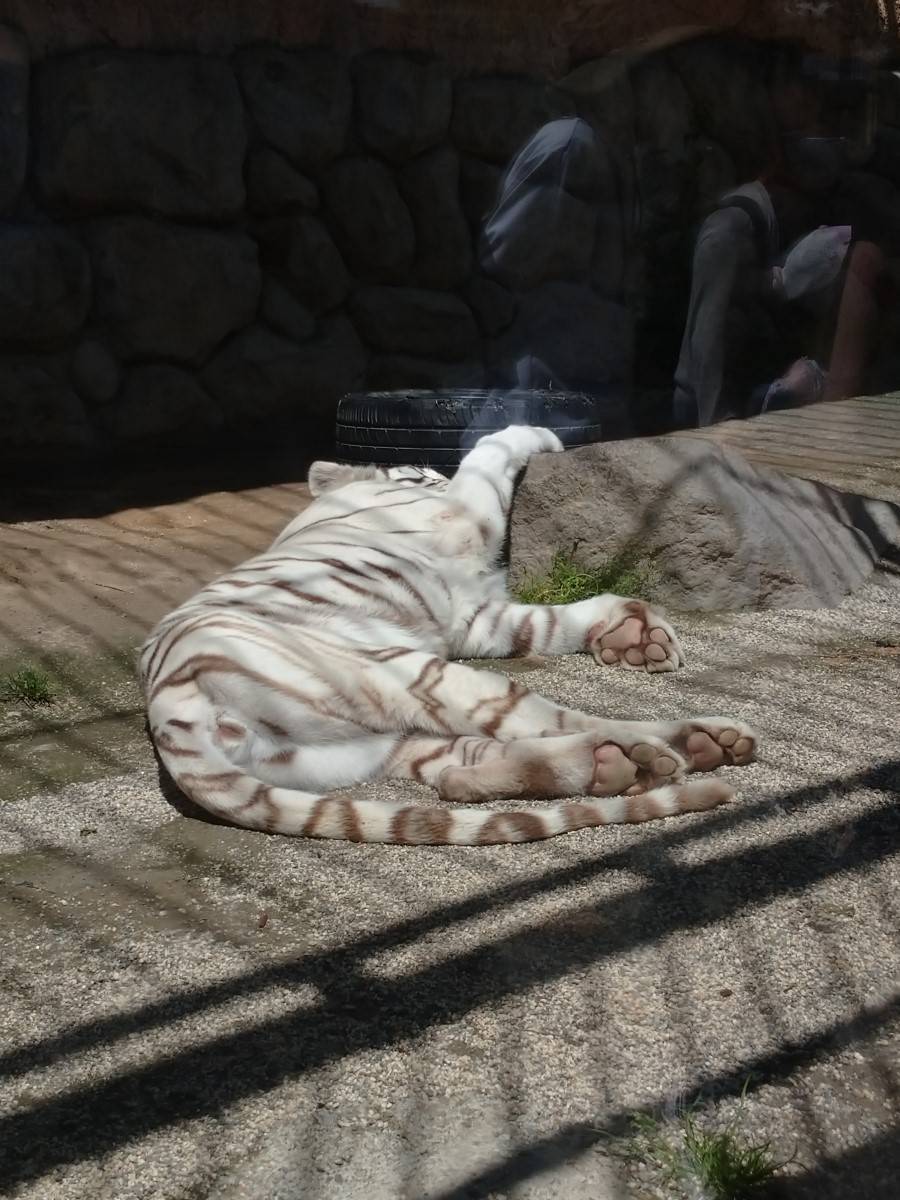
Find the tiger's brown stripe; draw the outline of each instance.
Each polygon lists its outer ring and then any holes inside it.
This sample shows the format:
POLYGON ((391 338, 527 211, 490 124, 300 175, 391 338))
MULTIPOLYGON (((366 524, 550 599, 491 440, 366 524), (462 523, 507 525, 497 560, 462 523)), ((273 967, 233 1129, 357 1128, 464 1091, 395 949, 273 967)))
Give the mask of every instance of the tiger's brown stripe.
MULTIPOLYGON (((240 770, 207 774, 179 773, 176 779, 177 784, 188 796, 205 805, 211 804, 215 795, 225 793, 239 781, 245 778, 240 770)), ((222 813, 224 806, 217 805, 214 811, 222 813)))
POLYGON ((526 655, 531 651, 534 641, 534 627, 532 615, 529 613, 518 625, 514 632, 512 642, 512 653, 516 655, 526 655))
POLYGON ((357 584, 349 580, 335 579, 333 582, 361 596, 368 598, 376 604, 390 609, 395 615, 395 619, 405 621, 408 615, 402 607, 394 600, 377 592, 357 584))
POLYGON ((313 705, 315 700, 297 689, 275 681, 271 676, 242 666, 224 655, 197 654, 188 659, 166 677, 156 683, 149 696, 149 703, 153 702, 161 692, 169 688, 181 686, 187 683, 196 683, 199 676, 205 673, 215 673, 236 675, 256 682, 293 699, 313 705))
POLYGON ((629 823, 641 823, 661 818, 666 815, 666 810, 648 793, 626 797, 624 822, 629 823))
POLYGON ((273 765, 286 765, 292 762, 296 756, 297 752, 296 748, 291 747, 287 747, 268 757, 263 760, 265 763, 273 765))
MULTIPOLYGON (((155 653, 144 674, 148 682, 158 675, 172 652, 184 638, 210 625, 217 630, 225 630, 247 636, 247 623, 229 619, 228 615, 207 611, 194 621, 187 623, 166 644, 162 641, 157 645, 157 650, 164 649, 161 657, 154 663, 155 653)), ((243 606, 241 611, 248 611, 243 606)))
POLYGON ((548 836, 548 830, 543 818, 538 813, 510 812, 508 813, 496 813, 486 819, 478 834, 477 844, 482 845, 542 840, 548 836))
MULTIPOLYGON (((171 687, 179 687, 192 681, 196 685, 198 677, 206 673, 230 674, 249 679, 262 684, 269 689, 306 704, 311 711, 355 726, 368 732, 380 732, 379 727, 363 719, 358 715, 350 715, 358 708, 350 694, 339 692, 331 698, 340 701, 345 707, 339 710, 327 701, 301 693, 275 681, 271 676, 252 671, 221 655, 195 655, 164 679, 157 683, 150 694, 149 703, 153 702, 161 692, 171 687)), ((329 682, 311 672, 307 672, 323 682, 329 682)))
POLYGON ((442 683, 446 669, 447 664, 434 656, 426 662, 417 678, 409 687, 409 693, 420 700, 426 713, 445 731, 452 732, 451 728, 447 721, 439 715, 444 706, 440 700, 434 695, 434 690, 442 683), (434 675, 434 679, 426 685, 425 681, 430 671, 434 675))
POLYGON ((386 719, 388 716, 388 710, 384 702, 375 689, 365 684, 359 684, 359 693, 364 697, 380 717, 386 719))
POLYGON ((486 704, 496 703, 498 707, 491 719, 481 725, 481 730, 487 736, 493 736, 513 710, 530 695, 528 690, 511 680, 506 698, 482 702, 473 709, 473 716, 478 709, 486 704))
POLYGON ((219 718, 217 722, 216 727, 219 732, 231 737, 244 737, 247 731, 245 726, 219 718))
POLYGON ((259 586, 274 588, 282 590, 305 603, 319 605, 334 606, 336 602, 328 598, 318 596, 296 587, 285 580, 263 580, 259 586))
POLYGON ((169 754, 176 757, 190 757, 199 758, 203 756, 201 750, 186 748, 181 746, 176 743, 172 734, 165 730, 160 730, 154 734, 154 738, 158 747, 164 750, 169 754))
POLYGON ((557 774, 551 762, 536 758, 534 760, 521 765, 519 769, 522 782, 522 795, 540 798, 551 798, 560 794, 557 774))
POLYGON ((151 680, 161 667, 163 663, 175 645, 199 628, 203 626, 204 622, 215 621, 217 615, 204 612, 193 620, 187 620, 180 625, 176 625, 159 638, 144 673, 147 680, 151 680))
POLYGON ((412 806, 397 810, 391 821, 387 838, 391 843, 405 845, 432 844, 447 844, 450 838, 454 819, 452 813, 446 810, 423 808, 412 806))
POLYGON ((348 798, 334 798, 333 802, 342 808, 342 815, 343 831, 345 839, 352 842, 362 842, 366 840, 362 830, 356 808, 353 800, 348 798))
POLYGON ((260 782, 249 798, 234 808, 234 814, 238 817, 259 807, 263 808, 265 814, 260 821, 263 829, 270 832, 278 826, 279 810, 271 795, 272 789, 270 785, 260 782))
POLYGON ((458 734, 449 745, 442 744, 430 752, 420 756, 409 764, 409 769, 414 779, 420 783, 424 783, 422 769, 425 765, 453 752, 461 738, 458 734))
POLYGON ((318 562, 323 560, 318 558, 312 559, 306 558, 302 559, 293 555, 279 555, 281 556, 264 557, 262 561, 245 563, 233 568, 233 572, 247 573, 264 572, 283 565, 292 565, 298 561, 307 562, 318 562))
POLYGON ((277 737, 289 737, 288 731, 280 725, 265 718, 257 718, 257 723, 277 737))
POLYGON ((311 814, 302 827, 301 834, 303 836, 311 837, 316 836, 316 830, 330 802, 329 798, 323 796, 316 800, 311 814))
POLYGON ((360 655, 372 660, 380 662, 389 662, 401 657, 407 656, 419 652, 415 649, 404 647, 387 647, 379 650, 373 650, 362 648, 358 651, 360 655))
POLYGON ((470 631, 478 617, 490 606, 491 601, 485 600, 479 605, 465 623, 465 628, 470 631))
POLYGON ((490 627, 489 636, 493 637, 496 635, 505 613, 505 606, 499 605, 496 613, 490 627))
POLYGON ((575 802, 567 804, 561 808, 566 829, 570 831, 601 825, 606 823, 599 809, 593 806, 575 802))
MULTIPOLYGON (((327 516, 303 525, 299 529, 295 529, 292 536, 302 535, 322 525, 345 524, 355 517, 372 510, 367 506, 336 514, 331 513, 327 516)), ((401 507, 422 502, 423 497, 415 497, 406 501, 396 501, 391 504, 382 507, 386 510, 401 507)), ((279 545, 283 534, 273 542, 273 547, 279 545)), ((392 533, 405 531, 391 530, 392 533)))
POLYGON ((437 620, 433 609, 427 602, 421 592, 397 570, 385 566, 381 566, 377 568, 381 574, 395 582, 409 592, 433 622, 437 620))
POLYGON ((217 579, 213 584, 209 585, 210 589, 222 586, 227 586, 242 590, 261 586, 260 581, 242 580, 229 577, 217 579))

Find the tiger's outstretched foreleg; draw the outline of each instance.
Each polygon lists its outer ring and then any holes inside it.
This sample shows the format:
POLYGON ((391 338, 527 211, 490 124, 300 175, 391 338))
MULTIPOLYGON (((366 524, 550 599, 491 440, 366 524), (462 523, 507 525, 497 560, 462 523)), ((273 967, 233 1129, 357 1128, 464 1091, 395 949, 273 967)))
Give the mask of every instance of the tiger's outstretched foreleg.
POLYGON ((616 666, 653 673, 676 671, 684 662, 684 655, 675 631, 662 616, 643 601, 607 594, 566 605, 524 605, 501 600, 485 602, 468 618, 459 641, 453 648, 458 657, 503 657, 530 653, 556 655, 590 652, 599 666, 616 666))
POLYGON ((516 479, 530 457, 538 453, 563 451, 563 446, 555 434, 545 429, 526 426, 511 426, 480 439, 472 450, 464 457, 456 474, 447 486, 446 493, 448 500, 457 502, 470 513, 482 531, 488 555, 493 558, 499 553, 505 539, 516 479))

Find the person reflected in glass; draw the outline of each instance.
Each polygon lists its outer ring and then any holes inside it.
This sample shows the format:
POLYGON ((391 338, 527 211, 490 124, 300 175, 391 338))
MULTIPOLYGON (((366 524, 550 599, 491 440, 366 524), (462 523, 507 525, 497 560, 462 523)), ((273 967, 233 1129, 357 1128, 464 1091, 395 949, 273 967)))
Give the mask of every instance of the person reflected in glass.
POLYGON ((598 399, 607 433, 628 432, 633 350, 633 323, 624 295, 630 229, 628 206, 623 193, 623 173, 608 145, 584 119, 575 117, 552 120, 538 129, 515 156, 502 178, 496 200, 483 226, 478 256, 483 273, 506 287, 516 299, 516 318, 494 347, 494 383, 509 388, 583 391, 598 399))
POLYGON ((783 52, 774 68, 772 82, 773 111, 780 134, 774 164, 757 179, 723 195, 701 226, 695 245, 687 319, 674 381, 673 418, 676 427, 706 426, 717 421, 857 394, 863 382, 871 333, 875 325, 884 257, 874 242, 854 239, 852 225, 831 222, 842 171, 866 159, 866 129, 852 137, 834 133, 827 124, 821 60, 795 52, 783 52))

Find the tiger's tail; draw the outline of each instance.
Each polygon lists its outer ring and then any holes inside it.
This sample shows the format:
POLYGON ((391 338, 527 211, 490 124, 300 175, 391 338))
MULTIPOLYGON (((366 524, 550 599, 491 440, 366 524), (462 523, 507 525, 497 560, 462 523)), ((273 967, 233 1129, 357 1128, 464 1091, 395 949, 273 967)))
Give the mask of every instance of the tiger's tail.
POLYGON ((671 784, 636 795, 580 799, 539 809, 509 810, 408 805, 371 800, 358 788, 320 794, 276 786, 264 782, 231 760, 214 738, 215 714, 210 700, 197 688, 186 695, 183 689, 175 705, 159 698, 149 704, 151 735, 161 760, 182 792, 207 811, 241 827, 288 835, 399 845, 483 845, 538 841, 586 827, 646 821, 713 807, 732 797, 732 789, 718 779, 671 784))

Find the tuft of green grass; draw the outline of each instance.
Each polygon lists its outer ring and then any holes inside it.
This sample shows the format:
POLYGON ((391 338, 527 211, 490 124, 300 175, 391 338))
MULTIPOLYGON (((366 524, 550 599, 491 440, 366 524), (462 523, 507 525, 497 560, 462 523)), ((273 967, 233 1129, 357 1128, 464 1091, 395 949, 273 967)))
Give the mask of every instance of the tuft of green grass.
POLYGON ((516 598, 522 604, 565 604, 587 599, 602 593, 648 598, 656 582, 656 574, 650 563, 639 558, 634 552, 626 550, 612 557, 600 566, 591 568, 580 565, 575 558, 577 544, 569 551, 556 551, 549 573, 545 576, 526 579, 513 589, 516 598))
POLYGON ((25 703, 30 706, 49 704, 53 702, 55 698, 49 678, 45 672, 36 668, 27 667, 8 675, 0 681, 0 700, 25 703))
POLYGON ((637 1144, 631 1155, 651 1162, 667 1185, 675 1187, 683 1196, 703 1200, 752 1200, 763 1195, 779 1170, 787 1164, 775 1157, 770 1142, 750 1143, 738 1133, 738 1117, 723 1129, 711 1130, 700 1125, 692 1111, 682 1111, 676 1122, 666 1127, 653 1117, 644 1113, 633 1120, 637 1144))

